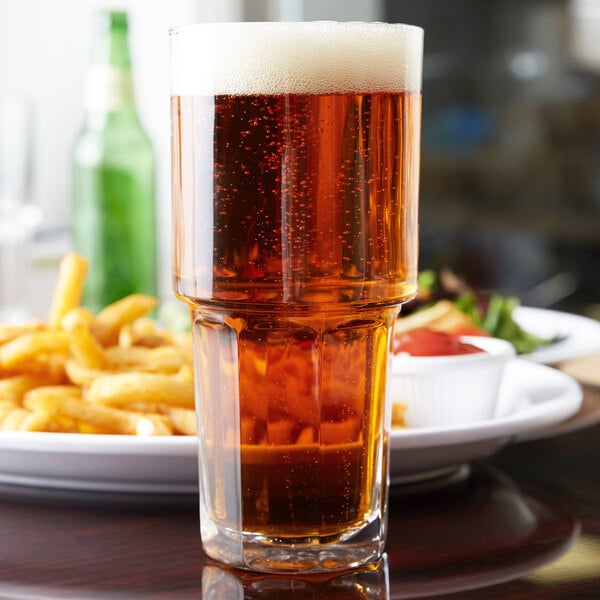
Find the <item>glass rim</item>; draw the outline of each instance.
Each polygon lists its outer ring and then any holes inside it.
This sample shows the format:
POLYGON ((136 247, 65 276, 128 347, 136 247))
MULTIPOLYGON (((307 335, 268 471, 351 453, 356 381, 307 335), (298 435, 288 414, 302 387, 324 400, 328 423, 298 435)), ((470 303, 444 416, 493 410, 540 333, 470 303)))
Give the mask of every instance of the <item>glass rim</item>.
POLYGON ((169 38, 174 37, 186 31, 197 29, 229 29, 246 28, 250 27, 263 29, 294 28, 300 29, 309 25, 313 25, 333 24, 339 27, 355 27, 358 25, 371 29, 380 29, 384 30, 397 29, 399 32, 403 30, 415 34, 424 34, 424 28, 418 25, 403 23, 392 23, 381 21, 346 21, 326 20, 301 21, 236 21, 196 22, 178 25, 170 27, 168 31, 169 38))

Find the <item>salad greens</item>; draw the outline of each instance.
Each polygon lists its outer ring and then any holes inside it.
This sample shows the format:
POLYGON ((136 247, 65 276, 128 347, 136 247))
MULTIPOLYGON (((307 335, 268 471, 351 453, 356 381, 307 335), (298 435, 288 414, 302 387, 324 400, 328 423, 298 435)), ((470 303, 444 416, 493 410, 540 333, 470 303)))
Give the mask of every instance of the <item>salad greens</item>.
POLYGON ((491 336, 511 342, 517 354, 529 354, 539 347, 557 342, 559 338, 555 336, 550 338, 544 338, 526 331, 513 319, 513 312, 520 304, 519 299, 512 297, 505 297, 495 294, 490 297, 484 315, 480 309, 473 294, 464 294, 455 299, 456 306, 473 320, 474 324, 488 332, 491 336))
POLYGON ((540 346, 549 345, 559 341, 559 336, 547 338, 541 337, 524 330, 514 319, 513 312, 521 303, 516 297, 505 297, 499 294, 487 294, 473 290, 462 280, 452 273, 427 270, 419 273, 419 294, 422 300, 429 303, 443 298, 452 300, 459 310, 469 316, 475 326, 484 330, 492 336, 503 339, 513 344, 517 354, 527 354, 532 352, 540 346))

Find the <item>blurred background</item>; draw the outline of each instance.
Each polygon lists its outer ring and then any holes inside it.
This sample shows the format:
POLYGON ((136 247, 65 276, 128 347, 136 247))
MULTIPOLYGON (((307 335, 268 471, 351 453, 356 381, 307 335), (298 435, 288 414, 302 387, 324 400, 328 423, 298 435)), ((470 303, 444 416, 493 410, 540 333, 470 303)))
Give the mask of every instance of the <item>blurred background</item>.
MULTIPOLYGON (((59 259, 69 247, 72 148, 83 121, 82 97, 84 76, 89 57, 93 16, 101 7, 128 11, 131 49, 138 112, 154 147, 157 163, 159 286, 161 295, 170 296, 170 188, 168 28, 195 21, 311 20, 320 19, 408 22, 426 29, 423 92, 423 138, 421 184, 421 268, 450 267, 474 285, 518 296, 525 305, 556 308, 600 318, 600 43, 600 0, 267 0, 133 0, 107 3, 94 0, 0 0, 0 99, 5 107, 18 105, 23 123, 19 142, 9 142, 9 147, 24 157, 19 171, 22 190, 32 210, 27 225, 33 230, 21 279, 29 311, 40 317, 46 313, 59 259)), ((5 121, 16 126, 17 120, 7 108, 5 121)), ((0 132, 4 140, 10 140, 5 127, 0 132)))

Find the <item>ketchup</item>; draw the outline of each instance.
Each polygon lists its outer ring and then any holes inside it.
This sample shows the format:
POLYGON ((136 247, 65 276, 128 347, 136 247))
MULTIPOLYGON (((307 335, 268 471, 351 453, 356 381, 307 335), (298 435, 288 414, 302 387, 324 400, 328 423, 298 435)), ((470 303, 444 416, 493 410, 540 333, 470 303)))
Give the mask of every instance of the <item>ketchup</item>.
POLYGON ((405 353, 415 356, 435 356, 458 355, 469 354, 483 352, 482 349, 474 345, 462 342, 458 336, 428 328, 418 328, 404 335, 395 343, 394 350, 394 354, 405 353))

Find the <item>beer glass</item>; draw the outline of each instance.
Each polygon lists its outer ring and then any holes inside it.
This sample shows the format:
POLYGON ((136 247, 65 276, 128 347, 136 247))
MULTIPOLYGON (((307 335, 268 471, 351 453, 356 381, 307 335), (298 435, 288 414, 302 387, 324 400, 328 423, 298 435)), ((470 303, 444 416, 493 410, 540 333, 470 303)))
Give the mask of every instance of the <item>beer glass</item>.
POLYGON ((226 564, 267 572, 320 572, 353 568, 379 559, 385 543, 390 417, 388 366, 391 354, 391 330, 401 304, 415 294, 417 270, 417 221, 422 55, 422 29, 405 25, 320 22, 289 23, 267 22, 189 25, 171 31, 172 84, 173 280, 175 293, 190 305, 193 331, 198 424, 201 538, 207 555, 226 564))

